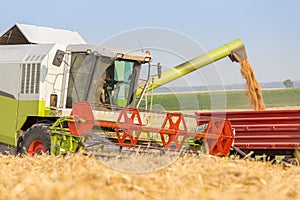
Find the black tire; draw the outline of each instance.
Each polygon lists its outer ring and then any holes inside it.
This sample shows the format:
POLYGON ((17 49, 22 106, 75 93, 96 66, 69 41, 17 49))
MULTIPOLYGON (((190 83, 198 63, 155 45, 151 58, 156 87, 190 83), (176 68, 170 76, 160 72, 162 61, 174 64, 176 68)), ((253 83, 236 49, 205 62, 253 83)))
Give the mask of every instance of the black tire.
POLYGON ((27 130, 24 136, 22 144, 23 149, 23 153, 28 153, 28 155, 32 155, 44 153, 50 153, 51 149, 51 145, 50 128, 49 130, 50 126, 49 124, 35 124, 27 130))

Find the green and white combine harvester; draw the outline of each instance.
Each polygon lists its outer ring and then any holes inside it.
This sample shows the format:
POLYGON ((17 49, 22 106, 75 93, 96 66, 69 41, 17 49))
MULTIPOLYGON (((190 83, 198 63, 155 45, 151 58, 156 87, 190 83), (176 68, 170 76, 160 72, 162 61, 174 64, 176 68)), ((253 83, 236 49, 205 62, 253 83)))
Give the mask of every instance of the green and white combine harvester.
MULTIPOLYGON (((155 76, 148 76, 148 80, 144 84, 139 83, 141 67, 150 67, 151 55, 136 51, 130 51, 122 49, 88 45, 77 32, 22 24, 16 24, 0 37, 0 140, 1 150, 13 149, 14 154, 27 152, 31 155, 41 152, 47 152, 57 155, 69 152, 75 152, 84 147, 87 136, 85 132, 95 127, 95 121, 102 122, 115 122, 121 112, 118 108, 122 107, 133 108, 140 104, 140 101, 147 91, 156 88, 193 71, 227 56, 234 61, 240 61, 246 58, 243 42, 236 40, 155 76), (142 84, 143 88, 137 86, 142 84)), ((143 127, 146 121, 141 119, 143 127)), ((97 123, 101 125, 106 123, 97 123)))

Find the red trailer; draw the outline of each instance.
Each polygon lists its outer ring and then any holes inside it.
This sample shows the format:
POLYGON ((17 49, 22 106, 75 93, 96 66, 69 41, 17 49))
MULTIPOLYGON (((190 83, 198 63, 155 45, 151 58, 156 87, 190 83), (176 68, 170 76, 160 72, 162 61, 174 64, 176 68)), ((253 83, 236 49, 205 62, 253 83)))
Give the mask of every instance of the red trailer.
MULTIPOLYGON (((237 147, 246 153, 253 151, 255 156, 265 154, 271 157, 278 155, 293 155, 295 149, 300 149, 300 110, 264 110, 262 111, 230 111, 225 113, 223 112, 200 112, 194 113, 198 116, 215 117, 220 117, 229 119, 233 128, 235 129, 236 136, 235 137, 234 146, 237 147)), ((197 121, 198 125, 202 125, 204 121, 197 121)))

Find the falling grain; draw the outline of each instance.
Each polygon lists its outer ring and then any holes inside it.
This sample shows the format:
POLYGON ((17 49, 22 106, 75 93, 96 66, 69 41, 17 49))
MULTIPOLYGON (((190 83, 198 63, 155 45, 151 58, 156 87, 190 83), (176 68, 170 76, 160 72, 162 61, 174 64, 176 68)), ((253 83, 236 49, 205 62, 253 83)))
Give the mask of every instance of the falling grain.
POLYGON ((255 110, 263 110, 265 109, 265 105, 264 103, 262 94, 260 86, 255 77, 254 72, 248 60, 244 60, 240 62, 241 66, 241 72, 243 76, 246 81, 247 87, 247 93, 250 100, 255 110))

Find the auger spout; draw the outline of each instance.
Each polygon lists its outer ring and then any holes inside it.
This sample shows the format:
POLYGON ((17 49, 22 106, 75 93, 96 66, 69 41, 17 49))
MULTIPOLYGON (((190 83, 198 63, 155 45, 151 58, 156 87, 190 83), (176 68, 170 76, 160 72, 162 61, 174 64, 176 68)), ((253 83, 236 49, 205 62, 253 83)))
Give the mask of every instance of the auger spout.
MULTIPOLYGON (((245 48, 243 42, 239 39, 235 40, 215 49, 210 51, 207 53, 192 59, 179 65, 172 68, 161 73, 161 79, 157 75, 153 77, 152 82, 147 88, 146 91, 154 89, 172 81, 192 72, 214 62, 215 62, 227 56, 229 56, 231 60, 236 62, 240 62, 247 59, 245 48)), ((138 97, 142 92, 142 89, 138 89, 136 93, 138 97)))

